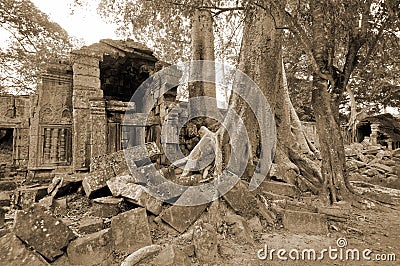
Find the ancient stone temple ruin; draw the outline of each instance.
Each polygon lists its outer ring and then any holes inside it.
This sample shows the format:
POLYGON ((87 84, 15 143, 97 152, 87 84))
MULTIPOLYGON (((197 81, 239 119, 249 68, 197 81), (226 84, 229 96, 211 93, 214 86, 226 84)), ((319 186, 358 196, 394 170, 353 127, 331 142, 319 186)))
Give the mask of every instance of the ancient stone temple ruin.
POLYGON ((374 116, 364 117, 366 118, 361 119, 357 125, 357 135, 356 137, 358 142, 362 142, 367 136, 368 141, 373 145, 378 144, 384 146, 389 150, 394 150, 400 147, 400 120, 392 115, 387 113, 374 116))
POLYGON ((158 132, 169 104, 176 101, 176 88, 163 95, 163 85, 158 86, 160 91, 154 95, 161 95, 151 115, 155 119, 147 119, 146 124, 140 123, 144 119, 131 120, 129 125, 121 126, 125 112, 135 113, 134 117, 141 117, 148 114, 140 113, 147 102, 136 102, 128 107, 128 103, 135 91, 143 81, 167 64, 159 61, 147 47, 132 41, 101 40, 100 42, 72 52, 70 63, 51 64, 44 75, 35 95, 29 96, 0 96, 0 147, 2 156, 1 160, 3 172, 8 167, 27 172, 32 179, 53 174, 88 171, 92 158, 131 146, 143 144, 138 128, 146 126, 146 141, 161 142, 154 132, 158 132))

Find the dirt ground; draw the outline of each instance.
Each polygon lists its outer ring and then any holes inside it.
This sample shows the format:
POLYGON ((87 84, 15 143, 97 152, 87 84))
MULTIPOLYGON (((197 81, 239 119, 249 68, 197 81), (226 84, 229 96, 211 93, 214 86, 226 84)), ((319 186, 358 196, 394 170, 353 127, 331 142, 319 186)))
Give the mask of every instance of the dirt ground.
MULTIPOLYGON (((208 264, 200 263, 196 258, 192 259, 192 265, 312 265, 399 265, 400 255, 400 200, 400 190, 390 189, 384 187, 374 186, 367 189, 357 187, 358 193, 367 190, 372 193, 388 194, 394 201, 395 205, 386 205, 366 203, 358 207, 352 207, 346 211, 348 218, 342 221, 328 221, 329 233, 324 235, 294 234, 278 225, 274 227, 263 227, 261 231, 256 231, 252 225, 252 239, 243 239, 243 235, 232 233, 218 235, 218 248, 219 258, 217 262, 208 264), (258 253, 262 248, 261 257, 265 254, 264 250, 267 244, 269 252, 272 249, 284 249, 288 252, 284 256, 288 259, 280 261, 275 250, 273 258, 260 259, 258 253), (308 259, 306 252, 306 258, 302 260, 301 252, 306 249, 315 249, 317 260, 308 259), (324 259, 320 260, 318 258, 322 249, 329 249, 329 247, 338 251, 332 253, 333 258, 337 255, 336 259, 330 259, 328 253, 324 253, 324 259), (360 253, 360 260, 352 259, 351 253, 346 257, 346 251, 350 249, 357 249, 360 253), (288 253, 292 248, 300 251, 299 260, 290 260, 288 253), (339 238, 348 244, 342 248, 338 247, 339 238), (363 259, 362 252, 367 249, 372 250, 365 256, 371 260, 363 259), (342 260, 340 260, 340 250, 342 250, 342 260), (387 261, 382 261, 385 257, 387 261)), ((178 242, 180 238, 165 232, 156 241, 159 245, 173 242, 183 249, 189 245, 191 240, 178 242)), ((144 261, 139 265, 153 265, 150 259, 144 261)), ((201 218, 207 220, 207 216, 201 218)))

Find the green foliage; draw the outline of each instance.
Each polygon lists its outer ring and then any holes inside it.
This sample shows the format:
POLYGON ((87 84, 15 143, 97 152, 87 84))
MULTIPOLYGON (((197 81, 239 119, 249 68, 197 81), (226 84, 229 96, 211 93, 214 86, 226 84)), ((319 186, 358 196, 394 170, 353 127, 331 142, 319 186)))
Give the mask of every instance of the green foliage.
POLYGON ((8 47, 1 48, 0 53, 0 88, 2 92, 19 93, 28 93, 35 89, 38 77, 45 68, 47 63, 58 60, 66 60, 72 48, 72 44, 67 32, 62 29, 59 25, 49 20, 48 16, 39 10, 31 1, 21 0, 2 0, 0 3, 0 30, 8 35, 8 47))

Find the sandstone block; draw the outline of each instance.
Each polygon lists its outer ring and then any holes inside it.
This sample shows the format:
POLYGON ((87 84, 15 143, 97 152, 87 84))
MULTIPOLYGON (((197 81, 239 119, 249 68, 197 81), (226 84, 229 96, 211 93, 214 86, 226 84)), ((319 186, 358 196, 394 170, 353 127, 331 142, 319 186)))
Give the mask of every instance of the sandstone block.
POLYGON ((195 249, 195 253, 200 262, 205 263, 212 263, 216 261, 218 257, 218 236, 215 229, 210 224, 206 223, 202 223, 195 226, 193 233, 193 241, 195 249))
POLYGON ((82 185, 84 190, 87 197, 92 198, 99 196, 104 196, 104 194, 108 192, 109 193, 106 182, 113 177, 114 177, 114 173, 111 169, 110 171, 96 171, 92 172, 85 176, 82 182, 82 185))
POLYGON ((243 181, 239 181, 230 191, 223 196, 223 198, 228 204, 231 207, 240 215, 244 217, 249 219, 253 217, 257 212, 257 200, 255 196, 249 191, 248 186, 243 181))
POLYGON ((91 234, 85 236, 77 239, 71 242, 68 246, 67 252, 69 260, 72 265, 97 265, 105 262, 110 255, 112 250, 111 247, 111 234, 110 229, 104 229, 104 230, 91 234))
POLYGON ((93 209, 92 214, 98 217, 107 218, 109 218, 118 214, 121 212, 123 203, 123 199, 121 198, 115 198, 111 196, 107 197, 97 198, 93 200, 93 209))
POLYGON ((92 218, 86 217, 82 219, 81 220, 78 227, 79 234, 80 233, 87 234, 91 234, 99 231, 103 229, 104 229, 104 224, 103 219, 99 218, 92 218))
POLYGON ((56 257, 63 254, 63 249, 68 245, 69 241, 75 238, 75 236, 69 227, 65 225, 62 221, 53 216, 42 207, 36 205, 25 211, 17 211, 14 224, 14 233, 22 240, 49 260, 54 261, 56 257))
POLYGON ((45 260, 45 259, 35 252, 30 250, 26 248, 22 241, 16 237, 13 233, 8 233, 0 238, 0 260, 2 265, 32 265, 39 266, 50 265, 45 260))
POLYGON ((152 241, 149 229, 148 221, 146 211, 144 208, 138 208, 125 212, 113 217, 111 221, 111 228, 114 247, 117 250, 129 253, 132 253, 141 248, 152 244, 152 241))
POLYGON ((158 200, 154 197, 148 194, 142 186, 131 182, 133 178, 129 176, 124 177, 117 177, 107 181, 107 184, 114 197, 115 196, 121 196, 125 198, 129 202, 133 203, 137 205, 145 208, 150 212, 157 215, 161 212, 162 206, 162 202, 158 200))
POLYGON ((204 205, 192 206, 180 206, 174 205, 165 210, 160 214, 160 218, 171 226, 176 230, 181 233, 187 230, 200 216, 205 210, 208 204, 202 204, 204 205))
POLYGON ((285 210, 283 214, 282 221, 284 227, 291 232, 295 233, 316 234, 327 234, 328 230, 326 220, 326 216, 321 214, 308 212, 293 211, 285 210))
POLYGON ((175 246, 173 245, 169 245, 161 251, 159 255, 153 260, 152 265, 163 265, 167 266, 182 265, 190 265, 190 261, 188 257, 188 256, 175 246))
POLYGON ((299 192, 296 186, 287 183, 270 181, 263 181, 257 189, 257 191, 262 191, 284 196, 292 197, 293 198, 299 195, 299 192))

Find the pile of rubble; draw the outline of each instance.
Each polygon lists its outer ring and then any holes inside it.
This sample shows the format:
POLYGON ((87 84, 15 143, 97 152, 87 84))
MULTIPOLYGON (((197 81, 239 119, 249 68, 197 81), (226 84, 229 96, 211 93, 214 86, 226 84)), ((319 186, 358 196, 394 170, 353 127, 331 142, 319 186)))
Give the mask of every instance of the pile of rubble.
MULTIPOLYGON (((7 265, 161 265, 216 264, 229 261, 237 256, 235 247, 253 247, 256 252, 256 242, 261 235, 273 228, 287 230, 294 233, 326 235, 331 230, 338 227, 337 223, 344 222, 348 219, 351 206, 344 201, 331 207, 315 207, 313 196, 301 197, 301 192, 294 186, 286 183, 274 181, 264 181, 256 191, 250 192, 246 182, 240 181, 227 193, 214 202, 196 206, 179 206, 160 201, 148 194, 136 175, 146 174, 152 162, 145 159, 150 147, 150 157, 156 157, 159 153, 154 144, 148 144, 147 147, 137 146, 128 161, 134 163, 136 171, 129 171, 122 151, 96 158, 93 162, 90 173, 59 176, 55 177, 49 185, 18 186, 10 180, 7 186, 2 183, 0 221, 0 260, 7 265)), ((170 169, 162 168, 157 170, 175 179, 177 173, 169 173, 170 169)), ((188 192, 183 190, 170 195, 177 200, 188 192)), ((355 161, 359 161, 354 155, 349 155, 355 161)))
POLYGON ((362 181, 392 188, 400 189, 400 149, 393 150, 391 151, 379 145, 367 145, 359 143, 354 143, 346 147, 345 151, 346 153, 346 163, 347 169, 350 175, 350 180, 357 181, 362 181))

